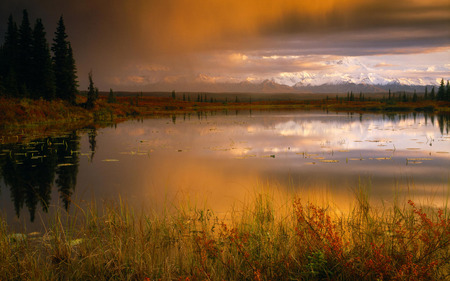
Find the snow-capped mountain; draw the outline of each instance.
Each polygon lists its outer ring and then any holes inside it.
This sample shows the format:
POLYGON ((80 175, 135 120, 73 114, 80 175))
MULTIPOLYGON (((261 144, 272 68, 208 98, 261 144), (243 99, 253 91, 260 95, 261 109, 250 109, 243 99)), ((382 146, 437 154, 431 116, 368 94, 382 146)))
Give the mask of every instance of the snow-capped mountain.
MULTIPOLYGON (((267 77, 259 78, 245 78, 221 76, 216 77, 204 74, 199 74, 193 78, 183 77, 172 80, 164 80, 147 86, 150 90, 169 91, 173 90, 182 91, 236 92, 283 93, 306 92, 310 93, 319 92, 323 93, 362 92, 384 92, 389 90, 396 91, 423 91, 425 87, 432 85, 437 86, 439 82, 435 77, 427 77, 426 74, 436 70, 436 65, 424 69, 410 70, 406 73, 400 66, 372 61, 363 62, 358 57, 344 57, 337 60, 331 60, 322 62, 317 69, 294 72, 284 72, 267 77)), ((437 69, 445 75, 450 68, 437 69)))
POLYGON ((318 72, 309 72, 305 71, 299 72, 283 73, 271 79, 275 82, 284 85, 288 85, 297 88, 314 86, 327 85, 357 84, 370 85, 384 85, 397 84, 411 86, 417 85, 418 86, 432 85, 436 84, 436 78, 430 77, 404 78, 396 78, 388 76, 390 72, 384 72, 379 70, 375 67, 371 67, 363 63, 359 59, 352 57, 345 57, 343 59, 325 62, 324 65, 328 71, 318 72))

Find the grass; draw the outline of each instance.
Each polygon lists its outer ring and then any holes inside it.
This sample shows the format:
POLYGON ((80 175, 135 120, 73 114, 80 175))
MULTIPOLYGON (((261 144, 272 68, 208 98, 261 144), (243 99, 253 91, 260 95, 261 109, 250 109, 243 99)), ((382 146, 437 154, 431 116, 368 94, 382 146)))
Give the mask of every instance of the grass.
POLYGON ((370 205, 363 191, 355 195, 355 206, 347 213, 339 213, 329 205, 320 206, 296 197, 287 202, 281 207, 277 207, 272 196, 265 194, 256 194, 251 203, 246 203, 220 217, 207 208, 198 208, 190 203, 179 204, 175 211, 151 215, 138 213, 121 201, 116 204, 104 206, 101 210, 94 204, 87 208, 77 208, 75 214, 57 213, 44 234, 37 235, 33 234, 23 235, 10 233, 4 219, 0 221, 0 280, 341 280, 446 280, 450 275, 450 215, 446 204, 442 209, 420 206, 410 200, 380 209, 370 205))
MULTIPOLYGON (((32 123, 44 123, 89 121, 93 123, 104 122, 117 122, 129 118, 148 116, 169 116, 175 114, 191 113, 201 111, 246 110, 288 109, 307 110, 320 110, 358 112, 409 112, 420 111, 440 113, 450 112, 450 102, 444 102, 421 100, 417 102, 400 102, 390 103, 378 101, 348 101, 332 99, 328 100, 315 99, 311 100, 290 100, 286 101, 274 100, 265 100, 250 102, 202 102, 186 101, 164 97, 153 96, 131 97, 118 97, 116 102, 108 103, 106 97, 101 97, 96 101, 93 109, 87 110, 80 106, 71 105, 66 102, 59 100, 50 101, 12 98, 0 98, 0 109, 3 113, 0 117, 0 126, 14 126, 32 123)), ((87 98, 77 95, 77 104, 83 104, 87 98)))
MULTIPOLYGON (((50 136, 59 131, 72 131, 88 127, 103 127, 131 119, 149 117, 168 117, 183 114, 210 112, 248 110, 320 110, 325 111, 361 113, 368 112, 388 113, 397 112, 422 112, 448 114, 450 110, 450 103, 433 101, 384 103, 380 101, 362 101, 324 100, 317 99, 313 100, 264 100, 249 102, 205 102, 185 101, 168 97, 154 96, 123 96, 117 97, 115 103, 108 103, 106 97, 102 96, 95 103, 94 107, 88 110, 81 106, 76 106, 60 100, 51 101, 0 97, 0 128, 2 132, 0 142, 5 143, 18 142, 30 137, 30 140, 50 136)), ((75 103, 82 105, 86 101, 86 97, 78 95, 75 103)))

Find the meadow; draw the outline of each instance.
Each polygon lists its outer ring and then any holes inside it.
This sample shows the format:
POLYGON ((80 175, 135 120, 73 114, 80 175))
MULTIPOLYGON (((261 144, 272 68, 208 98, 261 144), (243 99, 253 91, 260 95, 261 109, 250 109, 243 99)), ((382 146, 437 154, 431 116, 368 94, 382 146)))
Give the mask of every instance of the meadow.
POLYGON ((87 208, 76 207, 76 211, 69 215, 63 211, 55 214, 44 233, 10 233, 4 219, 0 223, 0 280, 347 280, 448 280, 450 273, 450 216, 447 204, 438 208, 422 205, 411 200, 398 200, 391 206, 374 206, 369 203, 368 196, 363 187, 356 190, 350 212, 340 212, 329 203, 321 204, 306 201, 297 195, 279 204, 269 192, 255 193, 252 200, 235 207, 225 214, 217 215, 204 204, 197 204, 186 199, 175 204, 175 210, 154 214, 146 214, 129 206, 123 201, 100 208, 93 203, 87 208))

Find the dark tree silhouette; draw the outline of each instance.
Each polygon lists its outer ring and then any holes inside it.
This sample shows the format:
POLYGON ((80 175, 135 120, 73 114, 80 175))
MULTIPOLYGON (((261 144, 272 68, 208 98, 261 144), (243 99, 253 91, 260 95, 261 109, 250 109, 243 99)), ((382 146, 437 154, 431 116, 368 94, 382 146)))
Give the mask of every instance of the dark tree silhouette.
POLYGON ((432 100, 436 99, 435 98, 435 87, 433 86, 431 90, 429 98, 432 100))
POLYGON ((56 155, 48 142, 40 142, 43 144, 35 145, 13 145, 8 148, 13 152, 7 156, 1 168, 4 175, 4 182, 10 189, 12 200, 14 203, 16 215, 19 216, 24 203, 29 211, 31 221, 34 221, 36 208, 40 201, 43 211, 47 212, 50 201, 51 188, 55 177, 56 155), (34 152, 29 153, 30 150, 34 152))
POLYGON ((72 47, 67 39, 63 17, 61 16, 59 20, 52 47, 53 55, 53 66, 55 77, 55 83, 56 97, 66 100, 75 105, 75 99, 78 85, 77 81, 75 61, 73 57, 72 47))
POLYGON ((31 83, 33 76, 32 68, 33 64, 32 57, 32 31, 29 20, 27 10, 23 10, 23 15, 22 22, 19 29, 18 38, 18 70, 19 92, 20 96, 25 97, 30 97, 30 93, 31 83))
MULTIPOLYGON (((67 211, 70 203, 70 198, 75 188, 78 171, 79 155, 73 151, 77 151, 79 147, 79 138, 75 132, 68 136, 55 138, 49 138, 35 141, 33 144, 10 144, 0 147, 2 149, 9 149, 11 153, 0 157, 0 173, 6 186, 10 188, 11 200, 13 201, 16 214, 19 218, 22 207, 25 205, 29 212, 31 221, 35 220, 35 213, 38 205, 40 204, 44 212, 48 212, 48 207, 50 203, 52 189, 56 177, 56 183, 62 201, 67 211)), ((96 134, 95 129, 90 134, 89 141, 92 150, 95 150, 95 136, 96 134)))
POLYGON ((116 99, 114 95, 113 91, 110 87, 110 91, 109 93, 107 102, 110 103, 116 103, 116 99))
POLYGON ((60 196, 66 210, 70 207, 71 196, 75 189, 77 180, 79 160, 79 157, 77 153, 73 153, 73 151, 78 151, 79 147, 79 138, 76 132, 74 130, 68 137, 63 139, 64 146, 58 148, 57 154, 59 166, 56 169, 56 173, 58 176, 56 182, 60 196))
POLYGON ((89 83, 87 97, 86 108, 91 109, 94 107, 94 102, 97 100, 98 96, 98 90, 94 85, 92 74, 92 70, 88 73, 89 83))
POLYGON ((53 75, 52 62, 49 47, 46 38, 46 33, 43 25, 41 19, 37 19, 33 32, 33 42, 32 55, 33 59, 32 64, 32 70, 33 74, 32 79, 32 97, 37 98, 42 97, 48 100, 54 99, 55 95, 54 77, 53 75))
POLYGON ((444 100, 449 101, 450 101, 450 89, 449 80, 447 80, 446 89, 446 99, 444 100))
POLYGON ((97 131, 95 127, 88 132, 88 135, 89 145, 91 153, 89 161, 92 163, 94 155, 95 155, 97 143, 96 142, 97 131))
POLYGON ((443 77, 440 83, 440 85, 438 89, 437 97, 436 99, 441 101, 445 100, 446 96, 446 91, 444 81, 443 77))
POLYGON ((8 19, 7 30, 5 36, 4 43, 2 46, 0 53, 0 80, 2 85, 3 91, 3 95, 8 96, 18 96, 18 80, 17 76, 18 70, 17 71, 18 59, 18 29, 16 24, 13 20, 12 14, 8 19))
POLYGON ((417 102, 418 98, 418 97, 415 89, 414 92, 412 100, 413 102, 417 102))

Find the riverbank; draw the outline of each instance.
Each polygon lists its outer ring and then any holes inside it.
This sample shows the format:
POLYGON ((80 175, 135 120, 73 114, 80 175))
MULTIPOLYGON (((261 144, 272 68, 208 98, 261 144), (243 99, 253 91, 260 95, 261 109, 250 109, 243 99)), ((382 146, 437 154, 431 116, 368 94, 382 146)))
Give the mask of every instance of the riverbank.
POLYGON ((279 100, 237 101, 216 101, 212 99, 208 101, 197 101, 161 96, 122 96, 116 97, 114 102, 109 103, 104 96, 99 98, 92 109, 85 109, 82 105, 85 101, 85 97, 77 96, 77 106, 58 100, 50 101, 40 100, 5 98, 0 98, 0 127, 2 131, 2 143, 8 142, 19 141, 28 136, 36 138, 52 135, 52 132, 65 131, 70 131, 86 127, 100 127, 135 118, 160 117, 165 117, 173 115, 203 112, 247 110, 315 110, 338 112, 364 113, 368 112, 385 113, 391 113, 426 112, 432 114, 450 114, 450 103, 425 100, 416 102, 348 101, 342 97, 337 99, 293 100, 279 100))
POLYGON ((287 109, 320 110, 357 112, 420 112, 441 113, 450 112, 450 102, 425 100, 414 102, 410 102, 354 101, 349 101, 342 99, 282 100, 238 101, 228 102, 206 101, 196 102, 157 96, 116 97, 114 103, 108 103, 106 97, 100 97, 96 102, 94 108, 88 110, 81 106, 85 101, 85 97, 77 96, 77 107, 66 102, 59 100, 52 101, 8 98, 0 98, 0 111, 4 114, 0 115, 0 126, 11 126, 29 124, 86 121, 96 122, 107 121, 116 122, 127 118, 177 114, 201 111, 243 110, 287 109))
POLYGON ((253 201, 236 208, 220 218, 206 207, 199 207, 191 202, 180 202, 176 207, 176 211, 155 215, 145 215, 121 202, 98 211, 95 205, 68 215, 63 211, 54 216, 45 233, 11 233, 4 220, 0 220, 0 280, 238 280, 443 280, 449 277, 450 241, 450 215, 447 208, 437 209, 418 205, 413 200, 378 209, 370 205, 363 193, 357 193, 354 206, 348 214, 340 213, 331 206, 321 206, 307 202, 297 197, 279 207, 268 194, 256 194, 253 201))

